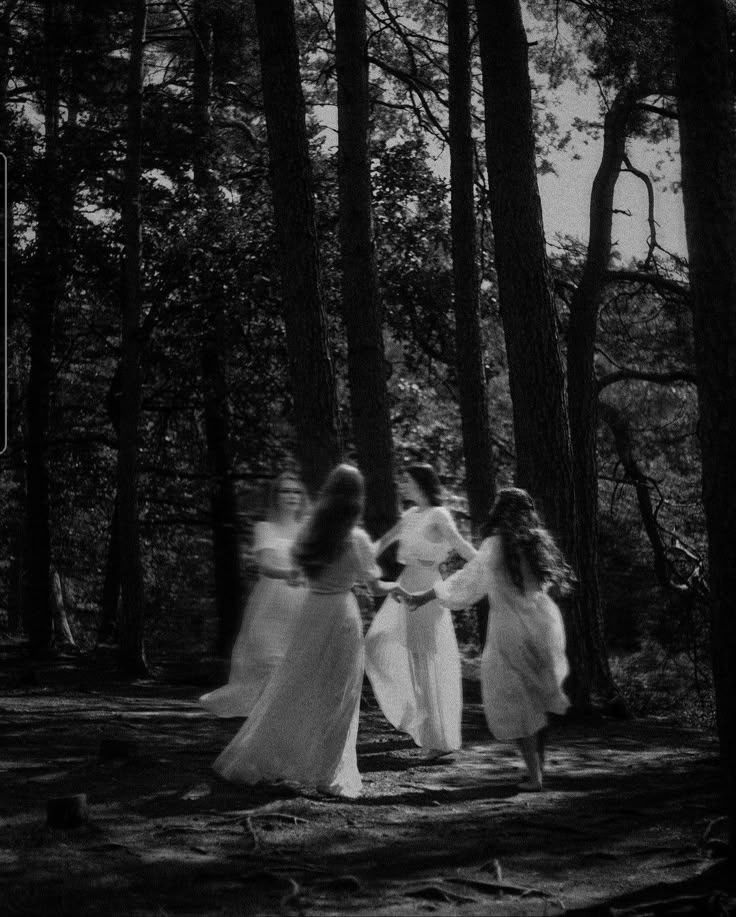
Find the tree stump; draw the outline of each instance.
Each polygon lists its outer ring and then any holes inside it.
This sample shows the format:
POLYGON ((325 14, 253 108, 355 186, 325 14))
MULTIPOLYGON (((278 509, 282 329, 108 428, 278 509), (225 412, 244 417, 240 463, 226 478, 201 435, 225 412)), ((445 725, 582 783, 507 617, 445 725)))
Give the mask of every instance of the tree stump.
POLYGON ((47 822, 50 828, 75 828, 87 823, 89 819, 89 812, 86 794, 78 794, 70 796, 47 799, 47 822))

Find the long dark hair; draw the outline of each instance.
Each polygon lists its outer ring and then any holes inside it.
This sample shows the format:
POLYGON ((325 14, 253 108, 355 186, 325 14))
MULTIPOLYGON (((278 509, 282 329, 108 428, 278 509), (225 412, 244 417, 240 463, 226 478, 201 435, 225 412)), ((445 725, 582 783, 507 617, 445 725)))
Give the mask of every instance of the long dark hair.
POLYGON ((416 463, 406 467, 406 472, 414 481, 421 490, 431 506, 439 506, 443 505, 442 485, 436 473, 431 465, 423 463, 416 463))
POLYGON ((356 467, 344 463, 339 465, 330 472, 319 494, 312 514, 297 538, 293 551, 295 561, 311 579, 317 577, 324 567, 337 558, 345 547, 347 537, 362 513, 364 497, 364 482, 362 474, 356 467))
POLYGON ((543 585, 550 584, 558 595, 565 595, 571 591, 575 581, 574 575, 551 534, 546 528, 530 494, 523 489, 510 487, 499 491, 482 530, 483 538, 497 534, 501 536, 505 563, 512 582, 523 592, 523 577, 521 567, 521 556, 525 557, 533 573, 543 585))

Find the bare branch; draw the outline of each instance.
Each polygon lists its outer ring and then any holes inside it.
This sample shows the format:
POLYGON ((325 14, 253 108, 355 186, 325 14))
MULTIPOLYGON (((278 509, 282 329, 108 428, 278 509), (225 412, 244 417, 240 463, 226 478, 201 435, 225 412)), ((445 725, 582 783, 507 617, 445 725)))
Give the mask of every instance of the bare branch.
POLYGON ((233 128, 238 130, 244 134, 252 144, 256 144, 256 137, 250 125, 243 120, 220 115, 216 117, 217 125, 225 128, 233 128))
POLYGON ((181 5, 177 0, 173 0, 174 5, 181 16, 188 30, 195 40, 200 51, 204 59, 209 61, 210 56, 203 43, 199 34, 195 28, 188 15, 181 5))
POLYGON ((678 119, 678 114, 676 110, 656 105, 650 103, 640 102, 635 105, 637 110, 647 112, 669 118, 674 119, 678 119))
POLYGON ((632 369, 621 369, 614 372, 609 373, 597 380, 597 386, 598 392, 609 386, 622 381, 630 380, 643 381, 666 385, 676 382, 681 382, 696 385, 697 381, 694 372, 684 369, 661 373, 649 372, 632 369))
POLYGON ((617 484, 633 484, 635 491, 643 525, 653 550, 655 573, 660 584, 664 588, 679 592, 686 591, 689 587, 672 579, 677 573, 667 555, 662 537, 662 531, 657 519, 657 513, 652 504, 651 489, 657 486, 641 470, 634 451, 634 444, 628 417, 615 405, 602 401, 598 404, 601 418, 609 427, 613 436, 620 464, 624 471, 624 480, 618 480, 617 484))
MULTIPOLYGON (((449 142, 449 136, 447 130, 443 127, 430 107, 423 90, 427 89, 434 94, 443 106, 447 104, 435 88, 424 80, 390 64, 372 55, 368 55, 368 61, 386 73, 393 76, 407 86, 412 97, 417 96, 426 116, 438 134, 445 142, 449 142)), ((419 110, 416 104, 412 101, 412 107, 418 115, 419 110)), ((402 107, 386 103, 381 103, 393 107, 402 107)))
POLYGON ((647 284, 664 293, 672 293, 689 300, 690 296, 690 288, 688 284, 673 280, 651 271, 617 270, 608 270, 605 275, 605 280, 610 283, 627 282, 633 282, 647 284))
POLYGON ((629 172, 640 179, 644 184, 647 192, 648 200, 648 221, 650 233, 648 244, 648 251, 647 256, 643 263, 645 270, 650 267, 657 244, 656 222, 654 212, 655 208, 654 201, 654 194, 653 185, 650 176, 633 166, 629 157, 625 154, 624 161, 629 172))

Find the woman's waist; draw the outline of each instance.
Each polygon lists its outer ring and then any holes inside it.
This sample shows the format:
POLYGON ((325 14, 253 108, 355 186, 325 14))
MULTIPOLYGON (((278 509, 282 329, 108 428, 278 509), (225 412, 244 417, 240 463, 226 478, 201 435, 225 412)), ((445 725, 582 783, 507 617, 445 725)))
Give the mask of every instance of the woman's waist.
POLYGON ((433 585, 440 577, 438 566, 437 564, 430 564, 424 565, 412 564, 406 566, 401 573, 398 580, 400 584, 406 588, 411 589, 427 588, 433 585))
POLYGON ((444 558, 437 557, 419 556, 408 553, 404 553, 397 556, 398 562, 408 567, 414 566, 424 568, 437 568, 444 558))

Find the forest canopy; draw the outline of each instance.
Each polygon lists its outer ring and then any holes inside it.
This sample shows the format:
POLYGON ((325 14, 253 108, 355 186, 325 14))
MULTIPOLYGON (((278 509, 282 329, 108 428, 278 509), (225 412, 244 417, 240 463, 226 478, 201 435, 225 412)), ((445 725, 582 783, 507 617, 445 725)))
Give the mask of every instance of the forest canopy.
MULTIPOLYGON (((313 416, 324 418, 325 458, 305 459, 304 393, 294 374, 309 338, 290 329, 267 98, 259 4, 236 0, 143 3, 138 24, 126 4, 5 1, 0 12, 0 134, 9 169, 8 447, 0 464, 1 626, 41 649, 63 641, 50 582, 57 574, 70 631, 80 648, 138 629, 129 654, 193 651, 225 651, 247 587, 250 527, 263 515, 266 484, 283 467, 300 467, 312 483, 332 454, 362 462, 366 450, 355 405, 361 356, 355 313, 374 309, 380 329, 380 362, 370 384, 384 388, 392 476, 413 459, 433 462, 465 533, 476 533, 484 498, 524 474, 582 573, 585 588, 568 622, 602 619, 580 656, 595 656, 604 633, 615 676, 593 666, 582 690, 609 693, 613 680, 640 709, 652 702, 638 665, 655 660, 707 685, 706 523, 701 498, 691 297, 685 258, 658 245, 657 189, 668 183, 677 192, 674 65, 669 20, 658 3, 526 3, 534 155, 539 175, 554 170, 581 143, 601 162, 590 193, 590 225, 546 240, 544 273, 551 296, 541 313, 513 311, 511 282, 527 254, 525 241, 515 267, 504 255, 512 231, 494 175, 505 118, 498 77, 494 137, 486 87, 494 62, 472 8, 465 45, 451 45, 445 3, 369 1, 365 9, 366 131, 370 192, 371 302, 351 312, 361 281, 346 291, 344 153, 338 148, 339 78, 336 19, 331 3, 300 0, 293 7, 311 202, 303 226, 314 225, 314 313, 324 340, 315 363, 334 399, 313 416), (523 401, 522 378, 542 355, 556 366, 539 388, 570 404, 566 473, 542 466, 552 438, 541 421, 554 409, 523 401), (647 246, 626 261, 612 239, 613 189, 621 174, 636 177, 649 204, 647 246), (450 163, 459 160, 457 54, 466 51, 471 228, 458 228, 450 163), (469 448, 465 405, 480 403, 463 392, 471 373, 457 309, 466 295, 476 343, 471 362, 482 387, 483 440, 469 448), (553 101, 560 86, 595 100, 599 114, 562 129, 553 101), (554 495, 566 478, 577 495, 576 526, 554 495), (657 150, 665 168, 650 172, 635 159, 641 140, 657 150), (460 289, 454 263, 464 248, 471 251, 470 292, 460 289), (469 468, 481 451, 488 456, 471 506, 469 468), (121 603, 139 602, 137 620, 118 616, 121 603), (133 470, 127 479, 120 465, 124 449, 133 470), (125 598, 130 576, 140 584, 125 598), (140 569, 128 564, 138 549, 140 569)), ((381 517, 365 521, 377 531, 395 511, 396 495, 383 480, 381 517)), ((521 198, 508 171, 500 180, 521 198)), ((472 622, 465 637, 478 650, 472 622)))

